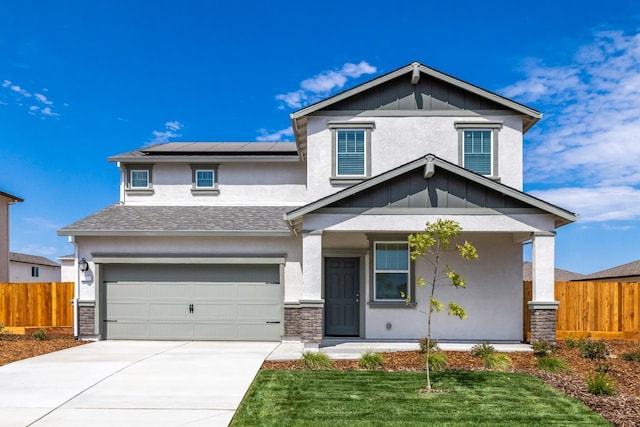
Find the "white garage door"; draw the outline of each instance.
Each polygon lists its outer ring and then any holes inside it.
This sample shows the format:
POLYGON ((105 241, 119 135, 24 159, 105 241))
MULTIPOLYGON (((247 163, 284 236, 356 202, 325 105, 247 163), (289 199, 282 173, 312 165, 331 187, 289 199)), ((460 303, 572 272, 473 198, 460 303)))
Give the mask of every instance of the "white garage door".
POLYGON ((105 339, 202 340, 280 340, 283 332, 282 323, 282 295, 278 265, 195 265, 115 265, 105 267, 103 287, 105 312, 103 318, 103 331, 105 339))

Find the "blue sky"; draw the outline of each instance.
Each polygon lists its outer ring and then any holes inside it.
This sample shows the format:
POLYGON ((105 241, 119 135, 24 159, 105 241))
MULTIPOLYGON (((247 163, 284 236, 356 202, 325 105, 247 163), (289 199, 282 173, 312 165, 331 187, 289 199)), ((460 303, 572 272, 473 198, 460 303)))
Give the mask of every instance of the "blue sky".
POLYGON ((288 116, 294 109, 415 61, 512 98, 544 113, 544 118, 525 137, 525 190, 582 215, 580 222, 560 229, 556 241, 556 266, 586 274, 640 258, 640 1, 540 1, 526 4, 507 1, 385 3, 353 1, 295 2, 255 2, 167 1, 145 2, 118 1, 0 2, 0 190, 25 198, 25 202, 11 207, 11 250, 54 257, 73 252, 65 238, 57 237, 56 230, 118 200, 118 169, 105 158, 160 141, 226 141, 291 140, 288 116))

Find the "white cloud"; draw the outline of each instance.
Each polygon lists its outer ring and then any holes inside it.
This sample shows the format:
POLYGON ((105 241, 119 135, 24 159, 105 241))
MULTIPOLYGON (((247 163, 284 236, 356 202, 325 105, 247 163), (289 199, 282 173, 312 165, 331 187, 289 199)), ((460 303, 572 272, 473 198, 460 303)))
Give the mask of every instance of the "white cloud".
POLYGON ((44 116, 55 117, 59 116, 59 114, 52 111, 50 107, 46 107, 42 109, 41 110, 41 114, 44 116))
MULTIPOLYGON (((14 93, 15 104, 19 107, 23 107, 28 106, 28 113, 32 115, 36 115, 35 113, 39 110, 41 118, 53 117, 57 117, 60 115, 53 110, 53 102, 44 95, 40 93, 32 93, 21 86, 5 79, 2 83, 2 87, 7 89, 14 93), (45 105, 44 109, 34 105, 29 105, 34 101, 25 102, 25 98, 33 98, 45 105)), ((48 92, 48 89, 44 88, 42 92, 48 92)))
POLYGON ((55 256, 58 252, 58 248, 51 246, 40 245, 34 244, 25 245, 20 247, 17 252, 48 257, 55 256))
POLYGON ((579 214, 582 222, 625 221, 640 218, 640 189, 629 186, 606 186, 604 187, 569 187, 545 190, 530 191, 530 194, 579 214))
POLYGON ((34 95, 36 99, 37 99, 42 103, 46 105, 51 105, 54 103, 46 98, 48 97, 38 93, 35 93, 34 95))
POLYGON ((543 64, 540 60, 530 59, 525 64, 526 79, 501 90, 504 95, 528 103, 536 102, 536 107, 545 113, 545 118, 526 135, 525 158, 525 181, 535 188, 536 184, 551 183, 565 188, 538 192, 543 198, 556 201, 561 206, 567 206, 582 214, 582 221, 604 221, 640 219, 640 196, 640 169, 637 164, 640 157, 640 33, 630 34, 614 31, 595 33, 593 42, 576 50, 569 63, 552 65, 543 64))
POLYGON ((285 141, 289 141, 293 135, 293 131, 291 127, 289 127, 284 129, 270 133, 267 129, 259 129, 260 136, 256 138, 259 141, 278 141, 282 142, 285 141))
POLYGON ((32 96, 29 92, 22 88, 18 85, 11 85, 10 88, 12 91, 16 92, 25 97, 30 97, 32 96))
POLYGON ((62 227, 62 225, 58 223, 54 222, 49 219, 41 217, 29 217, 23 218, 23 221, 28 224, 31 228, 35 227, 39 229, 43 229, 56 230, 62 227))
POLYGON ((324 71, 310 78, 303 80, 300 84, 300 89, 283 94, 276 95, 276 100, 281 101, 290 108, 300 108, 305 105, 315 102, 327 96, 333 91, 344 87, 348 78, 358 78, 366 74, 371 74, 376 72, 377 68, 364 61, 357 64, 349 63, 345 63, 339 70, 330 70, 324 71))
POLYGON ((184 127, 180 122, 176 121, 169 121, 165 123, 165 130, 161 131, 152 130, 153 137, 150 141, 151 144, 157 144, 164 143, 168 142, 171 138, 179 137, 182 135, 177 132, 184 127))

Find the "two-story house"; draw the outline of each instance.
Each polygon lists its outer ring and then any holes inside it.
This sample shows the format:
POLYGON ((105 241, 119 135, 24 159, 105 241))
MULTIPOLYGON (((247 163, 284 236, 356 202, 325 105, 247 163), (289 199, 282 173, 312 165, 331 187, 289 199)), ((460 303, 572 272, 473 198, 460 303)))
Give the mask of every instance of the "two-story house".
POLYGON ((554 260, 555 229, 576 220, 576 215, 523 192, 523 136, 542 116, 535 110, 415 62, 291 114, 295 143, 166 143, 110 157, 120 169, 120 202, 60 230, 58 234, 73 236, 80 275, 75 298, 79 336, 106 339, 195 339, 278 340, 290 338, 316 343, 329 336, 359 339, 416 339, 424 336, 428 294, 416 284, 416 277, 430 275, 426 263, 410 261, 407 236, 439 218, 452 218, 463 226, 463 238, 473 242, 481 258, 468 264, 446 259, 468 280, 467 290, 442 289, 441 300, 454 300, 468 311, 467 321, 450 321, 444 316, 435 316, 434 333, 438 339, 463 340, 523 341, 523 304, 531 308, 532 339, 555 341, 554 260), (524 243, 533 245, 533 301, 523 301, 522 265, 524 243), (401 294, 408 295, 416 304, 407 304, 401 294))
POLYGON ((1 191, 0 192, 0 282, 8 282, 9 280, 10 263, 9 256, 9 245, 10 241, 9 236, 10 227, 9 214, 9 207, 13 204, 23 202, 23 199, 14 195, 1 191))

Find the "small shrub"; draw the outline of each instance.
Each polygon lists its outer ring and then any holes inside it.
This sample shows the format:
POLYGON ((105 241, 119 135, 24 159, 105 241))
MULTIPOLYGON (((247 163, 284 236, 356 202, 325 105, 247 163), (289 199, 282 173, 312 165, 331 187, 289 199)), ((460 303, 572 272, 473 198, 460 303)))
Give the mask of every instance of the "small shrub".
POLYGON ((596 341, 590 339, 586 339, 579 348, 580 353, 581 357, 588 359, 604 359, 609 353, 607 344, 604 340, 596 341))
POLYGON ((508 369, 511 365, 511 359, 505 354, 496 353, 492 353, 483 358, 483 360, 486 368, 499 371, 504 371, 508 369))
POLYGON ((569 370, 567 363, 563 360, 557 357, 553 356, 543 356, 536 359, 536 364, 538 368, 543 371, 555 373, 561 372, 565 372, 569 370))
POLYGON ((2 339, 2 337, 7 335, 11 335, 12 333, 9 329, 5 328, 4 324, 1 321, 0 324, 0 339, 2 339))
POLYGON ((487 342, 483 343, 474 345, 470 350, 471 356, 478 357, 484 359, 491 354, 495 353, 495 348, 487 342))
POLYGON ((573 334, 570 334, 568 338, 565 341, 565 345, 569 348, 577 348, 581 347, 584 343, 586 338, 580 337, 577 339, 573 338, 573 334))
POLYGON ((637 351, 629 352, 625 353, 621 355, 622 360, 640 362, 640 350, 635 350, 637 351))
POLYGON ((384 360, 382 354, 376 352, 370 351, 366 351, 361 357, 359 361, 360 366, 365 369, 374 369, 381 366, 384 360))
POLYGON ((605 373, 597 373, 587 378, 587 389, 589 393, 596 395, 611 395, 615 394, 617 390, 617 386, 615 382, 605 373))
POLYGON ((533 344, 532 345, 534 356, 539 357, 549 356, 553 351, 554 350, 554 346, 550 343, 545 341, 540 341, 542 342, 537 342, 533 344))
POLYGON ((47 335, 45 330, 44 329, 40 329, 40 330, 32 334, 33 338, 39 341, 42 341, 47 339, 47 335))
POLYGON ((420 352, 422 353, 426 353, 428 348, 426 347, 430 347, 430 351, 438 351, 439 349, 437 340, 433 339, 429 340, 427 337, 420 339, 420 352))
POLYGON ((598 373, 608 373, 611 369, 610 365, 608 363, 604 362, 605 363, 600 363, 595 367, 595 371, 598 373))
POLYGON ((333 369, 333 364, 331 360, 327 354, 319 352, 306 351, 302 354, 301 361, 302 365, 305 369, 316 370, 328 370, 333 369))
POLYGON ((445 353, 441 352, 434 352, 429 354, 429 365, 430 371, 436 372, 439 371, 445 371, 447 363, 447 358, 445 353))

